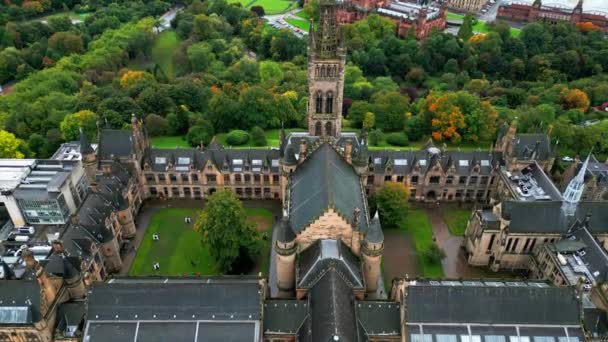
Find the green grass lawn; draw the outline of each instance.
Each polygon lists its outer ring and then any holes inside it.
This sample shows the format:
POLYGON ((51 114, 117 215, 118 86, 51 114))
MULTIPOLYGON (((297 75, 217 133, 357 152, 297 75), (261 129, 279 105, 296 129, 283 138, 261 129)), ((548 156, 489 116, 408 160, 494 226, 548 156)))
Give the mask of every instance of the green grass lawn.
POLYGON ((309 16, 305 10, 301 10, 293 14, 296 16, 306 20, 307 21, 309 21, 310 17, 309 16))
MULTIPOLYGON (((265 132, 267 143, 267 145, 261 147, 253 145, 251 139, 247 144, 239 146, 234 146, 234 148, 252 148, 275 147, 279 147, 280 143, 280 129, 272 129, 270 130, 266 130, 265 132)), ((226 147, 230 146, 226 141, 227 133, 221 133, 216 135, 219 142, 226 147)), ((285 129, 287 135, 292 132, 303 132, 307 130, 299 128, 293 128, 291 129, 285 129)))
POLYGON ((450 233, 455 236, 463 236, 465 232, 472 211, 469 209, 443 208, 442 209, 442 213, 443 219, 448 226, 450 233))
POLYGON ((190 217, 195 218, 198 209, 191 208, 185 209, 171 208, 169 209, 162 209, 153 215, 142 242, 137 251, 136 257, 129 272, 130 276, 145 275, 178 275, 194 273, 199 273, 203 275, 216 275, 217 271, 214 262, 211 257, 208 248, 201 243, 201 237, 193 228, 193 224, 184 224, 184 217, 190 217), (160 262, 160 271, 154 271, 152 265, 156 262, 160 262), (152 234, 158 234, 161 240, 155 242, 152 238, 152 234))
POLYGON ((291 18, 286 18, 285 21, 290 24, 306 32, 308 32, 309 26, 310 28, 310 24, 308 21, 299 19, 291 18))
POLYGON ((159 148, 190 148, 190 147, 184 136, 161 136, 159 137, 155 137, 151 138, 151 143, 152 147, 159 148))
MULTIPOLYGON (((293 2, 285 0, 258 0, 251 3, 249 3, 248 7, 255 6, 260 6, 264 8, 265 13, 270 15, 275 14, 283 13, 293 8, 293 2)), ((297 7, 297 1, 296 4, 297 7)))
POLYGON ((226 2, 231 3, 239 3, 244 7, 253 1, 251 0, 230 0, 226 2))
MULTIPOLYGON (((153 215, 142 242, 137 251, 136 257, 128 274, 132 276, 141 275, 176 275, 191 274, 212 275, 218 274, 214 261, 210 255, 209 248, 202 243, 199 233, 193 230, 193 224, 184 224, 184 217, 190 217, 195 219, 200 208, 167 208, 160 210, 153 215), (159 261, 161 269, 154 272, 152 264, 159 261), (152 234, 159 234, 160 240, 155 242, 152 238, 152 234)), ((266 241, 271 241, 272 213, 265 209, 245 209, 247 221, 255 225, 257 229, 266 231, 269 237, 266 241)), ((262 264, 257 267, 267 273, 269 262, 271 242, 267 242, 257 262, 262 264)))
MULTIPOLYGON (((488 150, 493 142, 486 141, 470 142, 466 141, 458 143, 445 142, 445 149, 450 150, 473 151, 479 149, 484 150, 488 150)), ((420 140, 410 142, 408 146, 397 146, 391 145, 384 140, 382 140, 379 144, 375 146, 369 145, 369 150, 407 150, 412 149, 416 150, 422 148, 428 141, 428 136, 420 140)), ((438 141, 434 141, 434 145, 442 149, 444 142, 438 141)))
POLYGON ((77 13, 73 11, 69 11, 65 12, 59 12, 46 15, 33 19, 27 21, 47 21, 52 18, 56 17, 65 16, 67 15, 70 19, 75 20, 79 20, 84 21, 87 17, 91 15, 93 13, 77 13))
POLYGON ((152 58, 155 63, 159 65, 160 68, 167 77, 171 79, 175 76, 175 67, 173 59, 175 53, 180 43, 179 39, 176 32, 169 30, 161 33, 158 37, 152 49, 152 58))
POLYGON ((427 213, 422 209, 409 208, 405 220, 401 229, 412 235, 418 259, 419 270, 423 277, 434 278, 444 277, 443 276, 442 264, 438 264, 430 263, 424 259, 422 255, 433 244, 432 235, 432 227, 427 213))
MULTIPOLYGON (((476 24, 473 27, 473 31, 477 33, 488 33, 489 31, 486 25, 486 21, 478 20, 476 24)), ((462 15, 455 13, 448 12, 447 16, 446 16, 448 20, 451 19, 458 19, 462 20, 464 19, 464 15, 462 15)), ((521 32, 521 30, 516 28, 512 28, 510 29, 512 37, 518 37, 521 32)))

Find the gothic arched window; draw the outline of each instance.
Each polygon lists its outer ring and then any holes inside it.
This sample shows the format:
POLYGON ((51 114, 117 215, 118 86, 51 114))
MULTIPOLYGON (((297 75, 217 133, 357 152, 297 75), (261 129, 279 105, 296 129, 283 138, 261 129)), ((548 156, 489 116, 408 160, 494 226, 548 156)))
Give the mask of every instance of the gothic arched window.
POLYGON ((316 97, 316 113, 322 113, 323 111, 323 95, 321 91, 318 91, 316 97))
POLYGON ((324 64, 322 67, 321 65, 321 76, 322 78, 326 77, 326 68, 324 64))
POLYGON ((331 91, 327 93, 326 104, 325 109, 325 113, 332 113, 333 111, 333 91, 332 93, 331 91))
POLYGON ((331 121, 327 121, 325 125, 325 134, 329 136, 333 135, 332 132, 332 123, 331 121))
POLYGON ((322 133, 322 124, 319 120, 317 123, 316 121, 315 128, 315 136, 320 136, 322 133))

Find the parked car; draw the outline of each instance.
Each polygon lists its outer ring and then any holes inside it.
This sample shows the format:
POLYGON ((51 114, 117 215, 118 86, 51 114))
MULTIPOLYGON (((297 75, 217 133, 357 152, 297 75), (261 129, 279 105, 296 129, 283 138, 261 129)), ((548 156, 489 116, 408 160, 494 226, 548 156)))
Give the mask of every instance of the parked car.
POLYGON ((567 162, 573 162, 574 160, 574 159, 568 156, 564 156, 563 158, 562 156, 562 161, 567 162))

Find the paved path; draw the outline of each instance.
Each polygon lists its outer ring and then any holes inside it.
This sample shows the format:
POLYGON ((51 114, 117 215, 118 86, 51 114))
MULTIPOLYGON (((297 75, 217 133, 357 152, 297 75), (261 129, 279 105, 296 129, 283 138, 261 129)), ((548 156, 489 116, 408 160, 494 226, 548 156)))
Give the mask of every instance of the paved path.
MULTIPOLYGON (((151 218, 153 214, 162 209, 167 208, 203 208, 204 202, 200 200, 178 199, 174 200, 151 200, 144 202, 136 219, 136 236, 131 240, 131 244, 134 248, 122 253, 123 265, 118 275, 127 275, 135 258, 137 250, 144 237, 151 218)), ((278 217, 281 210, 281 205, 279 201, 273 200, 242 200, 243 207, 248 208, 263 208, 272 212, 274 217, 278 217)))
POLYGON ((268 25, 277 25, 281 28, 286 28, 290 30, 297 36, 301 38, 308 33, 288 23, 285 19, 288 18, 292 18, 302 20, 306 20, 300 17, 294 15, 296 13, 302 10, 302 8, 297 8, 290 11, 284 13, 273 15, 267 15, 263 17, 268 21, 268 25))
POLYGON ((160 25, 157 30, 157 34, 171 28, 171 22, 175 17, 179 11, 180 11, 184 8, 180 6, 172 8, 170 10, 165 13, 159 18, 160 24, 160 25))

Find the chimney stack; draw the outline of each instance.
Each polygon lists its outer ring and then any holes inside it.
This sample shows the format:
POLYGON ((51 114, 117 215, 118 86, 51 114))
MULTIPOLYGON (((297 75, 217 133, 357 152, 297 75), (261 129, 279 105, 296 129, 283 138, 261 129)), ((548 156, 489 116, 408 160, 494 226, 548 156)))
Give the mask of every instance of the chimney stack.
POLYGON ((62 241, 57 239, 57 240, 52 241, 52 249, 54 254, 63 254, 64 252, 64 246, 62 242, 62 241))
POLYGON ((352 141, 353 140, 349 139, 346 141, 345 150, 345 157, 346 161, 350 164, 352 164, 352 141))
POLYGON ((298 162, 301 163, 305 160, 307 153, 307 144, 306 139, 302 138, 300 141, 300 150, 298 162))

